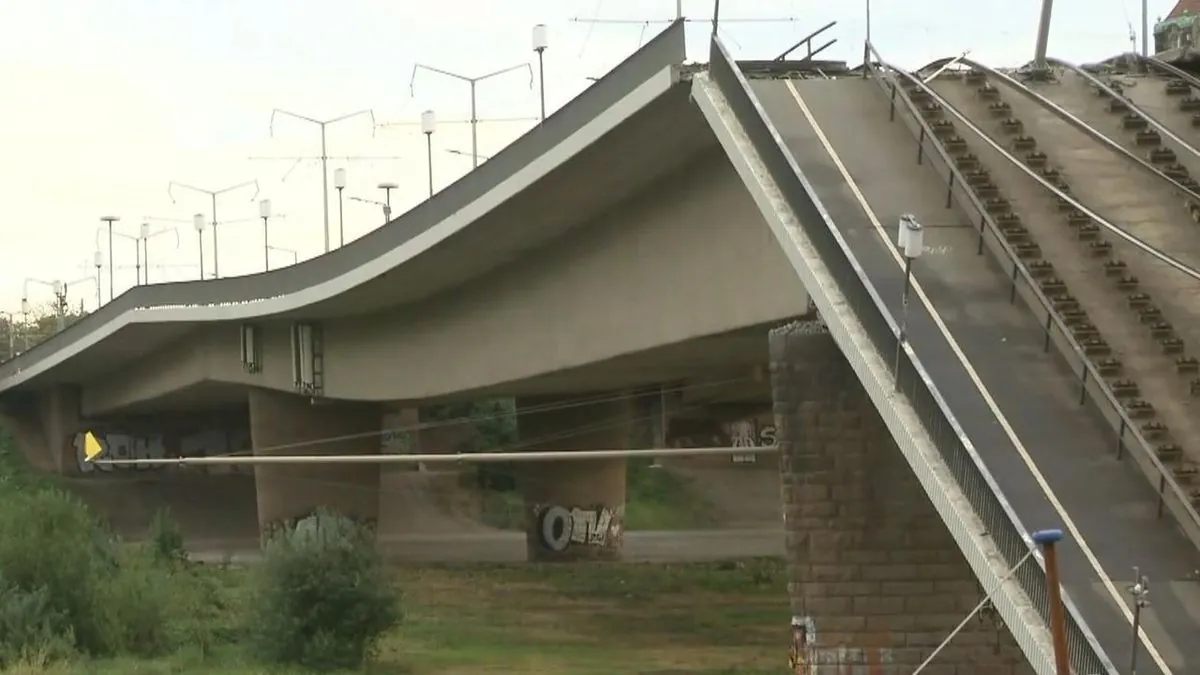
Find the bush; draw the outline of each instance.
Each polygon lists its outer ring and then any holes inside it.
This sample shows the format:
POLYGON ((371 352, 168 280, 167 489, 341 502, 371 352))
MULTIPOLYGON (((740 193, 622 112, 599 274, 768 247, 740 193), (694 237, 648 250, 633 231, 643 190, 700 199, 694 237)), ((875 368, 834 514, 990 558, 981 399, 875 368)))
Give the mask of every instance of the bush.
POLYGON ((182 530, 176 521, 171 518, 168 509, 159 509, 155 513, 150 523, 148 544, 158 562, 170 564, 186 561, 187 557, 182 530))
POLYGON ((323 509, 279 531, 265 546, 263 562, 251 578, 253 601, 248 630, 258 657, 275 664, 293 664, 319 670, 359 667, 372 656, 381 635, 401 621, 399 599, 389 583, 369 529, 323 509))

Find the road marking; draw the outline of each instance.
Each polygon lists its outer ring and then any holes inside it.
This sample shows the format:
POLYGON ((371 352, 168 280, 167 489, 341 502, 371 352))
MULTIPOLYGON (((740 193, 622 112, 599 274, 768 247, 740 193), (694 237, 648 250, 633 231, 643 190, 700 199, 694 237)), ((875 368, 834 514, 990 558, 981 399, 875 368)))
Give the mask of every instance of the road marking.
MULTIPOLYGON (((1131 611, 1042 474, 995 401, 934 307, 914 274, 912 288, 1000 425, 1040 488, 1063 522, 1107 592, 1132 628, 1133 616, 1131 611)), ((891 244, 891 239, 818 123, 791 80, 786 80, 786 85, 798 107, 866 215, 879 235, 895 263, 903 270, 904 262, 897 250, 891 244)), ((1146 650, 1164 675, 1172 675, 1172 672, 1143 629, 1139 628, 1139 637, 1146 650)))

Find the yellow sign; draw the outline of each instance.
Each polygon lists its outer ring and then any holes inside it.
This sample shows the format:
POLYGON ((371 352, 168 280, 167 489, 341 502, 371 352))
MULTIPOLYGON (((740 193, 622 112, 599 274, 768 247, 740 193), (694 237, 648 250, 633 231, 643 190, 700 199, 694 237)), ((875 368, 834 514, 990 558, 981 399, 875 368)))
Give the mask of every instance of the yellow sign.
POLYGON ((89 431, 84 434, 84 454, 86 461, 92 461, 99 457, 103 452, 103 448, 93 432, 89 431))

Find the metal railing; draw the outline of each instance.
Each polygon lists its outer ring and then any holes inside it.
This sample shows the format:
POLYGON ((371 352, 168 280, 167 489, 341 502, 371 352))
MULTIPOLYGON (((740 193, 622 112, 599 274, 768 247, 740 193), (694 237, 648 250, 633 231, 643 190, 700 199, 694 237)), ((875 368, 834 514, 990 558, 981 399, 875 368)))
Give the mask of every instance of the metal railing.
POLYGON ((1001 267, 1007 269, 1010 282, 1010 302, 1020 297, 1039 319, 1044 334, 1043 349, 1048 352, 1052 344, 1078 382, 1080 406, 1089 402, 1114 432, 1114 450, 1117 458, 1131 457, 1156 488, 1158 498, 1157 515, 1161 520, 1166 510, 1172 514, 1190 541, 1200 548, 1200 517, 1186 493, 1156 455, 1154 447, 1120 402, 1098 369, 1071 332, 1064 319, 1038 285, 1037 280, 1007 241, 998 225, 973 191, 910 97, 896 81, 897 76, 925 88, 917 77, 883 62, 874 51, 871 67, 875 80, 890 99, 889 118, 895 119, 897 112, 918 140, 917 162, 927 162, 947 183, 947 206, 953 201, 977 224, 979 254, 987 247, 1001 267))
MULTIPOLYGON (((840 239, 826 213, 813 198, 752 91, 718 39, 714 38, 710 68, 711 77, 728 100, 732 115, 739 121, 768 171, 799 220, 861 324, 871 344, 882 354, 895 354, 899 337, 893 321, 866 275, 840 239)), ((908 399, 935 445, 938 452, 1009 568, 1018 568, 1013 577, 1047 623, 1050 606, 1046 588, 1045 571, 1039 557, 1036 564, 1019 564, 1029 553, 1032 543, 978 455, 964 441, 964 435, 924 369, 902 349, 894 375, 901 393, 908 399)), ((1077 673, 1116 673, 1090 631, 1084 627, 1075 606, 1067 600, 1067 639, 1071 662, 1077 673)))

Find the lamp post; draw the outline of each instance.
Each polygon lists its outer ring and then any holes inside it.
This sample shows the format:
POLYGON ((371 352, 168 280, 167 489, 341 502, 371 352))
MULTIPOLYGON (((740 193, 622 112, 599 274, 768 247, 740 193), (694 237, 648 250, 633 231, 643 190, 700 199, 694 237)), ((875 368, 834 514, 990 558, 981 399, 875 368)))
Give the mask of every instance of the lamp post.
POLYGON ((114 233, 113 229, 114 223, 118 222, 120 218, 116 216, 102 216, 101 221, 105 223, 107 227, 108 237, 108 257, 110 264, 109 274, 110 288, 110 303, 114 296, 114 272, 112 263, 113 259, 113 239, 114 233))
POLYGON ((468 83, 470 90, 470 120, 472 143, 473 168, 478 167, 478 158, 477 127, 478 123, 477 112, 477 100, 476 91, 478 83, 521 69, 526 69, 530 76, 530 87, 532 87, 533 73, 528 63, 524 63, 488 73, 477 77, 470 77, 418 63, 414 65, 412 76, 410 80, 410 94, 413 91, 418 70, 425 70, 468 83))
POLYGON ((390 204, 390 194, 392 190, 398 188, 398 184, 390 182, 380 182, 377 187, 380 189, 385 191, 385 201, 383 207, 385 218, 385 224, 390 223, 392 210, 390 204))
MULTIPOLYGON (((253 185, 255 188, 255 192, 250 201, 256 199, 259 193, 259 186, 257 180, 252 180, 218 190, 212 191, 173 181, 168 185, 168 193, 174 203, 174 197, 171 193, 172 188, 176 187, 207 195, 211 197, 213 237, 214 244, 213 251, 214 278, 219 278, 219 253, 217 207, 217 197, 222 194, 253 185)), ((201 274, 203 279, 203 268, 201 274)))
MULTIPOLYGON (((175 236, 175 246, 178 249, 180 243, 178 230, 176 226, 160 229, 156 231, 152 231, 149 216, 141 224, 139 235, 143 252, 144 283, 149 284, 149 273, 151 269, 148 252, 148 248, 149 240, 162 235, 171 234, 175 236)), ((169 219, 173 222, 185 222, 175 219, 169 219)))
POLYGON ((437 120, 434 110, 426 110, 421 115, 421 131, 426 136, 427 146, 427 160, 428 188, 429 196, 432 197, 434 193, 433 176, 432 172, 433 168, 432 136, 436 129, 437 120))
POLYGON ((328 125, 362 115, 370 115, 373 134, 376 125, 373 110, 369 109, 361 110, 334 118, 325 120, 319 120, 292 112, 276 108, 272 111, 271 132, 273 136, 274 120, 276 114, 284 115, 319 126, 321 143, 321 156, 323 199, 324 239, 326 253, 330 251, 330 239, 328 179, 328 162, 326 129, 328 125))
POLYGON ((914 261, 921 256, 924 247, 923 240, 923 228, 912 214, 903 214, 899 220, 897 244, 905 260, 901 315, 895 354, 894 365, 895 386, 898 392, 900 386, 899 365, 902 348, 907 339, 907 321, 909 298, 912 276, 912 266, 914 261))
POLYGON ((101 269, 103 265, 103 253, 98 249, 94 251, 93 260, 95 271, 97 306, 98 310, 102 305, 101 284, 100 280, 101 274, 101 269))
POLYGON ((545 93, 544 66, 544 53, 548 47, 548 27, 544 24, 536 24, 532 30, 532 48, 537 53, 540 106, 540 120, 544 121, 546 116, 545 93))
MULTIPOLYGON (((150 228, 150 223, 147 221, 142 221, 139 231, 140 248, 142 249, 141 258, 145 259, 145 281, 148 285, 149 262, 148 259, 148 240, 151 235, 150 228)), ((141 279, 139 279, 139 284, 141 283, 141 279)), ((141 264, 139 258, 139 266, 141 264)))
MULTIPOLYGON (((101 248, 100 240, 102 235, 107 231, 108 258, 110 289, 110 303, 115 293, 114 273, 116 268, 114 257, 113 247, 114 237, 128 240, 135 244, 135 256, 140 266, 139 242, 139 238, 122 232, 113 230, 111 225, 106 228, 103 226, 97 229, 95 240, 95 250, 100 252, 101 248)), ((140 284, 140 269, 137 277, 140 284)), ((95 282, 99 285, 100 281, 98 277, 95 282)))
POLYGON ((204 242, 203 235, 205 227, 205 219, 203 213, 196 213, 193 217, 193 225, 198 237, 199 255, 199 276, 200 280, 204 280, 204 259, 203 246, 204 242))
POLYGON ((345 168, 337 168, 334 173, 334 183, 338 193, 339 231, 339 247, 344 245, 345 241, 344 234, 344 210, 343 193, 347 183, 347 176, 345 168))
POLYGON ((24 351, 28 351, 30 347, 29 332, 29 323, 28 316, 31 312, 31 306, 28 300, 26 290, 23 294, 21 302, 22 324, 23 328, 22 335, 23 339, 24 351))
POLYGON ((269 199, 264 199, 259 202, 259 214, 262 220, 263 224, 264 260, 264 271, 269 271, 270 267, 269 260, 269 241, 268 222, 271 215, 271 203, 269 199))

